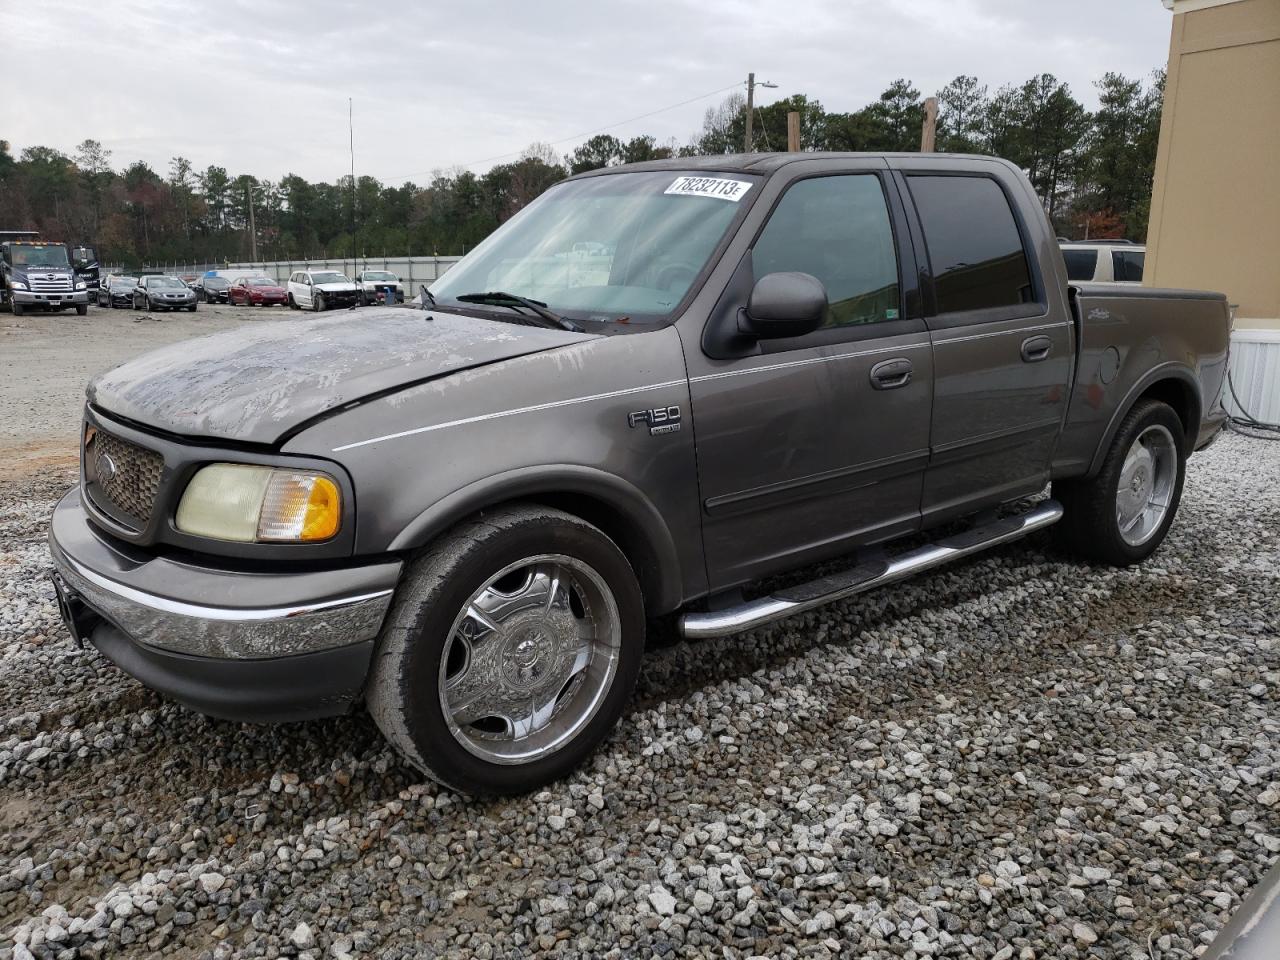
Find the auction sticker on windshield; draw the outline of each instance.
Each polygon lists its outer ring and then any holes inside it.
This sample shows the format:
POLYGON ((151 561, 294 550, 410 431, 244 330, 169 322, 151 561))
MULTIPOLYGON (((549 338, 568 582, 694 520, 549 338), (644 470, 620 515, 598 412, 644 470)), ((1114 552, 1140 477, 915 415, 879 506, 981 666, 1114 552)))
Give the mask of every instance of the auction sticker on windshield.
POLYGON ((751 182, 713 177, 680 176, 663 192, 667 194, 687 196, 712 197, 737 202, 746 194, 752 185, 751 182))

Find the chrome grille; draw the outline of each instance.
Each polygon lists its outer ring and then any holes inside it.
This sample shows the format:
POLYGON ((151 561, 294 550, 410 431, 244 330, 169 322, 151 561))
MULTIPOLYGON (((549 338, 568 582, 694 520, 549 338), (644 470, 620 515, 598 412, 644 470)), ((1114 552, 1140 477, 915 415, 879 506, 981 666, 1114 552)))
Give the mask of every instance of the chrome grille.
POLYGON ((117 510, 145 524, 150 518, 160 487, 164 461, 160 454, 98 429, 86 445, 85 454, 86 472, 96 486, 100 499, 104 499, 117 510), (109 462, 112 469, 104 469, 109 462))
POLYGON ((28 274, 27 281, 31 292, 72 292, 72 281, 70 277, 65 275, 60 276, 52 275, 36 275, 28 274))

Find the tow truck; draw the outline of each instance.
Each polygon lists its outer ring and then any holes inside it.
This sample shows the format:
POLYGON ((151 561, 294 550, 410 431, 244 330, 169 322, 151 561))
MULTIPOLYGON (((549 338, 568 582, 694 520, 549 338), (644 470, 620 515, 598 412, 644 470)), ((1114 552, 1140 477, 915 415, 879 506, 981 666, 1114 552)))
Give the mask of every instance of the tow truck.
POLYGON ((64 243, 41 241, 37 231, 0 231, 0 308, 7 307, 17 316, 31 309, 60 311, 70 306, 75 307, 77 315, 87 315, 89 299, 88 279, 79 279, 69 260, 67 247, 64 243))

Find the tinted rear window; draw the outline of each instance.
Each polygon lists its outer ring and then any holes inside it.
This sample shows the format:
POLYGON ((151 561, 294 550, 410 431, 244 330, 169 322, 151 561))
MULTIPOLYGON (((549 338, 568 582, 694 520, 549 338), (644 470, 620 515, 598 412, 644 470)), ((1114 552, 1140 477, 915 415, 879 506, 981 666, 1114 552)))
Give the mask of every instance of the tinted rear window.
POLYGON ((1088 249, 1063 249, 1063 255, 1067 269, 1068 279, 1074 281, 1092 281, 1095 277, 1098 255, 1096 250, 1088 249))
POLYGON ((910 189, 923 225, 940 314, 1014 306, 1034 301, 1029 268, 1017 225, 1005 194, 993 179, 977 176, 910 176, 910 189))
POLYGON ((1145 255, 1144 251, 1126 251, 1117 250, 1112 252, 1113 270, 1114 280, 1121 281, 1140 282, 1143 278, 1145 255))

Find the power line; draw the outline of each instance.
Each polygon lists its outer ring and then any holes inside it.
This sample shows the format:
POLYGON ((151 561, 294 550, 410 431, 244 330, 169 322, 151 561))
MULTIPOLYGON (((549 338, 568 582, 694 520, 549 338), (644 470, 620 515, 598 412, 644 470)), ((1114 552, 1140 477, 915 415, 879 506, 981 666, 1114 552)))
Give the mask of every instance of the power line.
MULTIPOLYGON (((739 87, 744 84, 740 81, 724 87, 659 108, 649 112, 585 132, 546 142, 551 146, 587 137, 665 112, 739 87)), ((523 149, 452 166, 465 168, 517 156, 523 153, 523 149)), ((407 180, 412 177, 432 173, 432 169, 383 178, 387 181, 407 180)))

